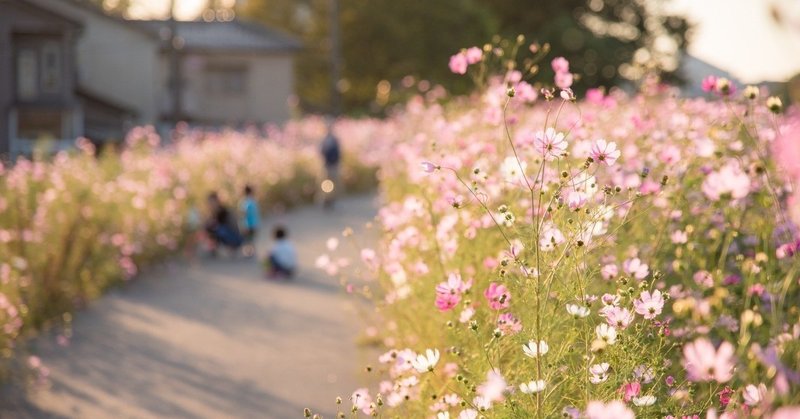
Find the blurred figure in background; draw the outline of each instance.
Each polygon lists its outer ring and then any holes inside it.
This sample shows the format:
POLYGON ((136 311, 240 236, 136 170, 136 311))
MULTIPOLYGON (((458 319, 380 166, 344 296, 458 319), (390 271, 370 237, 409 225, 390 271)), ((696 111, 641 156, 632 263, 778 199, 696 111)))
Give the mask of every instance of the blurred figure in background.
POLYGON ((237 223, 226 206, 224 206, 216 192, 212 192, 208 195, 207 202, 209 209, 209 217, 206 223, 206 230, 210 242, 211 252, 211 256, 216 256, 219 246, 225 246, 237 251, 242 244, 242 238, 238 230, 237 223))
POLYGON ((296 269, 297 261, 296 251, 293 244, 288 239, 288 233, 285 227, 279 225, 274 228, 273 235, 275 243, 267 259, 267 273, 269 278, 291 278, 294 274, 296 269))
POLYGON ((243 229, 243 246, 242 251, 245 257, 251 257, 255 255, 256 251, 254 242, 260 222, 260 213, 257 202, 254 197, 254 193, 253 188, 249 185, 244 186, 244 197, 241 206, 241 211, 243 215, 242 225, 243 229))
POLYGON ((341 158, 341 152, 339 142, 333 131, 334 120, 328 117, 327 122, 327 135, 323 140, 321 146, 321 153, 324 161, 326 177, 322 184, 322 189, 325 194, 323 204, 325 208, 332 208, 334 203, 336 192, 336 188, 339 187, 339 165, 341 158))

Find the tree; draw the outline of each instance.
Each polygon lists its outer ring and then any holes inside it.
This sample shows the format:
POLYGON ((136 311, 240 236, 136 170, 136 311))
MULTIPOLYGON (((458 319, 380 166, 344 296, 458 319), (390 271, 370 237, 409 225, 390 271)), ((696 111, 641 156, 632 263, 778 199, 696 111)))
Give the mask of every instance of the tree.
POLYGON ((565 56, 572 64, 572 68, 581 74, 582 79, 577 85, 578 89, 598 85, 610 87, 628 79, 638 78, 643 70, 651 69, 660 70, 664 78, 671 81, 679 81, 678 66, 679 53, 687 47, 686 33, 689 28, 687 21, 681 17, 667 15, 657 8, 661 4, 647 0, 561 0, 557 1, 539 0, 480 0, 488 7, 501 23, 499 29, 501 34, 507 36, 525 35, 530 39, 551 43, 552 56, 565 56))

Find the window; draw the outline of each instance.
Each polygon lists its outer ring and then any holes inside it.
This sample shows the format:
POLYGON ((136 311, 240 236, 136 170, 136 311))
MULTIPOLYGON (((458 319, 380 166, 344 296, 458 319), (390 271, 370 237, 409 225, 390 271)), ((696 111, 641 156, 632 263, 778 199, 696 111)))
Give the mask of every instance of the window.
POLYGON ((241 95, 245 93, 247 86, 247 71, 246 67, 208 67, 206 71, 207 88, 209 93, 215 95, 241 95))
POLYGON ((17 137, 32 140, 46 140, 62 138, 64 126, 64 114, 60 111, 53 111, 37 109, 19 109, 17 115, 17 137))
POLYGON ((26 48, 19 50, 17 57, 17 93, 19 98, 23 100, 30 100, 35 99, 39 96, 38 69, 37 55, 35 49, 26 48))
POLYGON ((59 47, 55 42, 49 42, 43 45, 42 50, 41 88, 44 93, 53 94, 59 93, 61 86, 61 59, 59 47))

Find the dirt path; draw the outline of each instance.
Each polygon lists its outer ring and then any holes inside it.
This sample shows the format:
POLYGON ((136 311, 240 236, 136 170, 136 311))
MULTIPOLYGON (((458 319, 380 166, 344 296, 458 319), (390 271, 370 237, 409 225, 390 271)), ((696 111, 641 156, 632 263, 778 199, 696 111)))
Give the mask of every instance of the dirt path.
MULTIPOLYGON (((109 294, 76 315, 73 338, 69 347, 58 347, 52 334, 46 334, 31 343, 34 350, 51 370, 51 387, 14 400, 4 400, 2 418, 163 418, 182 417, 225 418, 301 418, 304 406, 335 418, 335 396, 346 396, 364 380, 358 371, 367 362, 354 343, 360 321, 353 303, 345 297, 336 282, 313 267, 316 257, 325 251, 325 239, 339 235, 346 226, 359 231, 376 215, 374 196, 344 199, 331 214, 309 206, 269 220, 259 239, 261 252, 268 246, 268 226, 277 221, 288 226, 293 241, 297 244, 302 271, 293 282, 265 281, 260 264, 254 260, 202 259, 192 263, 178 263, 158 269, 109 294)), ((348 256, 356 257, 354 247, 348 256)))

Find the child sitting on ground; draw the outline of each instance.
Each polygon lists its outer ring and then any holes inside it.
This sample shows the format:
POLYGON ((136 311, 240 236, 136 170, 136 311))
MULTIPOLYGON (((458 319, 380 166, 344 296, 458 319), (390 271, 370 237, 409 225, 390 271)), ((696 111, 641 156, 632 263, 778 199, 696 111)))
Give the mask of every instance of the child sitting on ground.
POLYGON ((287 232, 284 226, 276 226, 273 232, 275 244, 268 257, 267 261, 267 270, 269 278, 281 278, 279 277, 291 278, 295 273, 297 262, 297 258, 295 248, 287 238, 287 232))

